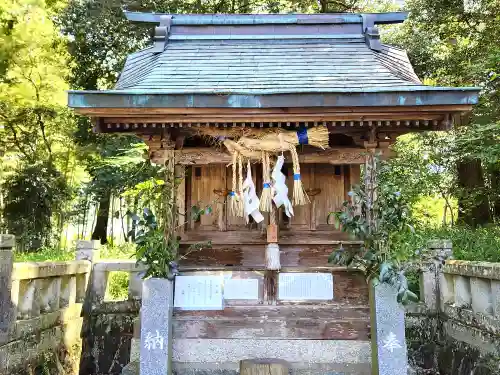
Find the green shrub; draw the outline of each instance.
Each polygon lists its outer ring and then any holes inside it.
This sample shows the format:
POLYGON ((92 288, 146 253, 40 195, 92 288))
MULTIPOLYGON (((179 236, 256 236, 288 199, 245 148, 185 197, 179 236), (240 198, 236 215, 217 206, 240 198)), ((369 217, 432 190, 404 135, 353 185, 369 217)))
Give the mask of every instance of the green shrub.
POLYGON ((128 298, 129 275, 128 272, 122 271, 115 271, 109 273, 108 283, 106 292, 105 296, 105 300, 115 300, 113 301, 122 300, 127 300, 128 298))
POLYGON ((435 239, 448 239, 452 241, 454 258, 460 260, 500 262, 500 227, 487 227, 474 229, 466 226, 455 226, 438 228, 426 227, 416 228, 415 233, 410 233, 404 232, 399 235, 393 245, 398 247, 400 253, 411 253, 421 248, 426 248, 427 241, 435 239))

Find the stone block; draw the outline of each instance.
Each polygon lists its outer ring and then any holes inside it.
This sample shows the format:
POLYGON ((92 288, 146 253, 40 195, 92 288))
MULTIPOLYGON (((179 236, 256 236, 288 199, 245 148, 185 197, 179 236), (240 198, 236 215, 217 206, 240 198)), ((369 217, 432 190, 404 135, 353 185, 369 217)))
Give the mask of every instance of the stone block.
POLYGON ((438 308, 438 288, 437 281, 438 283, 437 274, 434 270, 434 267, 432 267, 428 270, 423 271, 420 275, 420 280, 421 294, 420 298, 422 302, 424 302, 428 309, 435 312, 438 308))
POLYGON ((454 275, 443 273, 439 273, 440 284, 440 288, 441 310, 443 310, 445 304, 453 304, 455 300, 454 281, 454 275))
POLYGON ((94 269, 92 274, 91 293, 93 302, 102 302, 104 299, 107 287, 109 275, 109 272, 105 271, 98 271, 94 269))
POLYGON ((455 306, 460 307, 468 307, 472 304, 472 299, 470 287, 470 278, 458 275, 454 275, 454 302, 455 306))
POLYGON ((59 309, 60 305, 61 278, 57 277, 43 280, 40 280, 40 285, 41 289, 40 294, 40 313, 46 313, 55 311, 59 309))
POLYGON ((41 297, 40 296, 40 286, 44 279, 33 279, 29 280, 25 280, 21 281, 17 311, 18 311, 18 319, 27 319, 31 318, 36 317, 40 314, 41 297))
POLYGON ((173 307, 174 299, 173 295, 174 287, 173 282, 166 279, 150 278, 143 282, 141 317, 140 365, 140 375, 172 375, 172 325, 173 307))
POLYGON ((492 307, 494 316, 498 319, 500 319, 500 281, 493 280, 491 281, 492 301, 492 307))
POLYGON ((472 277, 474 278, 470 278, 471 297, 471 301, 472 309, 475 313, 479 313, 487 315, 492 315, 493 312, 492 305, 491 287, 490 280, 478 278, 472 277))
POLYGON ((452 249, 452 241, 450 240, 429 240, 427 243, 427 248, 432 249, 452 249))
POLYGON ((78 303, 82 303, 85 301, 87 288, 89 287, 90 274, 86 273, 88 274, 80 274, 75 276, 76 278, 76 302, 78 303))
POLYGON ((386 283, 382 283, 372 287, 370 291, 372 343, 372 375, 385 375, 406 374, 408 370, 408 361, 405 337, 405 316, 404 309, 397 301, 397 289, 386 283))
POLYGON ((136 299, 141 299, 142 293, 142 286, 143 280, 142 275, 144 274, 137 272, 131 272, 129 276, 129 283, 128 292, 129 298, 136 299))
POLYGON ((79 240, 76 245, 76 249, 75 260, 87 260, 91 262, 97 262, 100 258, 100 245, 99 241, 95 240, 89 240, 91 241, 83 240, 79 240))
POLYGON ((14 236, 10 235, 0 235, 0 344, 7 342, 12 325, 15 320, 16 310, 15 305, 13 304, 11 291, 12 287, 12 278, 14 257, 13 252, 14 243, 15 241, 14 236))
POLYGON ((176 339, 173 344, 173 357, 174 363, 196 363, 205 367, 214 364, 232 364, 237 367, 239 361, 249 358, 274 358, 284 360, 294 365, 298 363, 307 364, 323 364, 331 366, 349 365, 365 367, 370 361, 370 345, 369 341, 353 340, 311 340, 307 339, 299 340, 266 339, 262 338, 244 339, 176 339))
POLYGON ((60 307, 66 307, 76 303, 77 285, 76 278, 75 274, 71 276, 62 277, 61 282, 60 303, 60 307))

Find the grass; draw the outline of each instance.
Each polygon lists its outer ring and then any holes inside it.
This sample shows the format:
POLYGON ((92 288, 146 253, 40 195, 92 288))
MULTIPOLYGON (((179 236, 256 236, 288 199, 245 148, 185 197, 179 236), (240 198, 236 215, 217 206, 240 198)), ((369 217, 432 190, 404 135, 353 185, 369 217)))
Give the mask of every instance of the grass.
MULTIPOLYGON (((47 248, 43 247, 35 252, 15 252, 15 262, 33 262, 56 261, 66 261, 75 259, 75 249, 47 248)), ((101 248, 101 259, 127 259, 125 260, 133 259, 135 245, 130 243, 126 243, 114 246, 104 245, 101 248)))
POLYGON ((437 239, 444 239, 451 240, 453 245, 453 255, 455 259, 473 261, 500 262, 500 227, 496 226, 473 229, 465 226, 456 226, 452 227, 425 227, 417 228, 415 233, 408 233, 401 235, 398 242, 394 244, 398 248, 398 252, 408 254, 420 248, 425 248, 428 240, 437 239))

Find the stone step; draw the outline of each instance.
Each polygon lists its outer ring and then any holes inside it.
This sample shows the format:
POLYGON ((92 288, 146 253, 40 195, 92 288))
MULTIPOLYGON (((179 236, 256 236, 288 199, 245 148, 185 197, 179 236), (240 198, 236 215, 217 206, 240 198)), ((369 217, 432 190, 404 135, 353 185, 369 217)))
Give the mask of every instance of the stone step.
MULTIPOLYGON (((370 367, 365 364, 334 364, 336 365, 322 364, 290 363, 290 375, 370 375, 370 367)), ((239 375, 238 364, 228 363, 173 363, 174 375, 239 375)), ((122 375, 139 375, 139 361, 134 361, 125 366, 122 371, 122 375)))

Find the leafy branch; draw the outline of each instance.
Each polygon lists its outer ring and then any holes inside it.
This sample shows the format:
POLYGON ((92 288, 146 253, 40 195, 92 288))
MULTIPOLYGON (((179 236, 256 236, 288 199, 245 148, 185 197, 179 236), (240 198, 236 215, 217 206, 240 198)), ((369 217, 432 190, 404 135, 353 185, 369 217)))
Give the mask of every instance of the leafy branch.
MULTIPOLYGON (((399 192, 389 185, 377 185, 377 178, 380 171, 381 162, 378 157, 371 155, 365 167, 365 176, 364 183, 360 186, 356 186, 349 194, 350 199, 344 202, 342 211, 329 213, 328 222, 333 221, 338 229, 352 234, 364 242, 358 250, 346 251, 342 245, 328 257, 330 263, 340 264, 360 270, 365 274, 367 282, 379 283, 384 282, 391 284, 397 289, 397 301, 404 304, 410 301, 418 301, 418 296, 408 289, 408 282, 405 273, 408 267, 408 254, 398 253, 392 245, 397 236, 406 231, 414 231, 410 221, 409 207, 399 192)), ((414 256, 421 256, 419 250, 414 256)))

